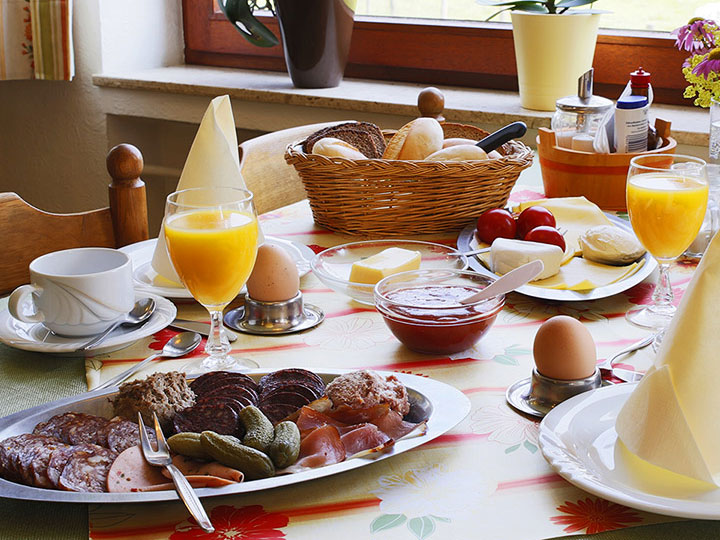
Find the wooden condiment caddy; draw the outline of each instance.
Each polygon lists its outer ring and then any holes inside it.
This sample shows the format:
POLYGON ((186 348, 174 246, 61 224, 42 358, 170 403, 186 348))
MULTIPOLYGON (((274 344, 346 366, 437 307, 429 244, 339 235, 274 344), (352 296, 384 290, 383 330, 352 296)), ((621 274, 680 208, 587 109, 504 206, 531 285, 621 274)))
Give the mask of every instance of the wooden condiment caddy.
MULTIPOLYGON (((578 151, 558 146, 555 132, 546 128, 540 128, 537 140, 538 154, 542 175, 545 195, 549 197, 561 197, 584 196, 604 210, 626 211, 625 193, 628 169, 632 158, 640 154, 621 153, 603 154, 578 151)), ((656 118, 655 125, 658 135, 662 140, 662 147, 641 154, 673 154, 678 143, 670 136, 670 122, 656 118)))

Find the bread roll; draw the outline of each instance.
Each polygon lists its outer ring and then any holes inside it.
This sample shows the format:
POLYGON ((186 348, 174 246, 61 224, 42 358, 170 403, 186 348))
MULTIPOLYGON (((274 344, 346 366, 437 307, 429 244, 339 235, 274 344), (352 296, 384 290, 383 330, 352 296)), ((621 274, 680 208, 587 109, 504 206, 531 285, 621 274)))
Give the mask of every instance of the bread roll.
POLYGON ((414 120, 402 127, 392 138, 388 144, 383 155, 383 159, 418 160, 424 159, 429 155, 441 149, 444 136, 442 127, 438 121, 432 118, 421 117, 414 120))
POLYGON ((342 140, 331 137, 326 137, 317 141, 313 146, 312 153, 322 155, 329 157, 339 157, 349 159, 368 159, 365 155, 352 145, 342 140))
POLYGON ((473 145, 463 144, 442 149, 430 155, 425 159, 428 161, 459 161, 480 160, 484 160, 488 159, 488 156, 484 150, 477 146, 473 145))
POLYGON ((463 138, 448 138, 443 140, 443 148, 446 148, 459 145, 473 145, 478 142, 471 139, 463 138))

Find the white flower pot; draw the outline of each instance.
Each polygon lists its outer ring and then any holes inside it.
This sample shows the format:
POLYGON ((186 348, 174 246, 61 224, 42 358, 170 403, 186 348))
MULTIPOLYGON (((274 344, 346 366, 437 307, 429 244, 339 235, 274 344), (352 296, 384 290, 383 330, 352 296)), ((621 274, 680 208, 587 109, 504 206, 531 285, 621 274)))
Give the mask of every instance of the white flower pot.
POLYGON ((600 14, 542 14, 517 12, 511 14, 521 104, 524 108, 549 111, 555 110, 555 101, 559 98, 577 93, 577 82, 579 77, 592 67, 600 14))

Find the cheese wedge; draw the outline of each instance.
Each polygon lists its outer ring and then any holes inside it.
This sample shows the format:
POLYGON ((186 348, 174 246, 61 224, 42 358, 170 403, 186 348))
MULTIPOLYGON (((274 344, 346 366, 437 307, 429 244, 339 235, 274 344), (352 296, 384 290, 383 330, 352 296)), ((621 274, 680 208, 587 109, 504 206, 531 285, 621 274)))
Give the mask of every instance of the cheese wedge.
POLYGON ((356 283, 374 284, 388 276, 400 272, 419 269, 421 260, 421 252, 394 247, 386 249, 381 252, 352 264, 349 281, 356 283))
POLYGON ((492 245, 490 253, 490 265, 493 272, 500 275, 505 274, 516 268, 534 260, 542 260, 544 269, 535 280, 546 279, 558 273, 563 259, 563 251, 557 246, 548 244, 502 238, 497 238, 492 245))

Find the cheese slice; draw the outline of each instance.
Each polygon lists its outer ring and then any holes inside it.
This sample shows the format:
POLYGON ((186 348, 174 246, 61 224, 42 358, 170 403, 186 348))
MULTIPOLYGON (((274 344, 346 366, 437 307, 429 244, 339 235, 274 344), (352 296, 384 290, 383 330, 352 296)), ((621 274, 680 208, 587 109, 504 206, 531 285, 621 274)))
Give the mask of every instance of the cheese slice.
POLYGON ((582 250, 579 239, 589 228, 600 225, 611 225, 612 223, 598 206, 583 197, 567 197, 524 202, 515 209, 521 211, 531 206, 541 206, 551 211, 556 219, 556 228, 563 230, 563 234, 566 244, 565 261, 582 254, 582 250))
POLYGON ((544 266, 543 270, 535 280, 540 280, 551 277, 559 272, 561 263, 563 259, 563 252, 558 246, 547 244, 503 238, 497 238, 492 245, 490 253, 490 266, 492 271, 497 274, 502 275, 529 262, 536 260, 541 260, 544 266))
POLYGON ((625 266, 613 266, 597 263, 578 257, 574 257, 566 264, 562 265, 559 272, 550 278, 534 282, 533 285, 546 288, 579 291, 585 291, 609 285, 626 278, 633 274, 644 264, 644 260, 640 262, 625 266))
POLYGON ((417 251, 408 250, 401 248, 393 247, 384 250, 381 252, 352 264, 349 281, 356 283, 374 284, 388 276, 399 272, 419 269, 421 260, 421 254, 417 251))

